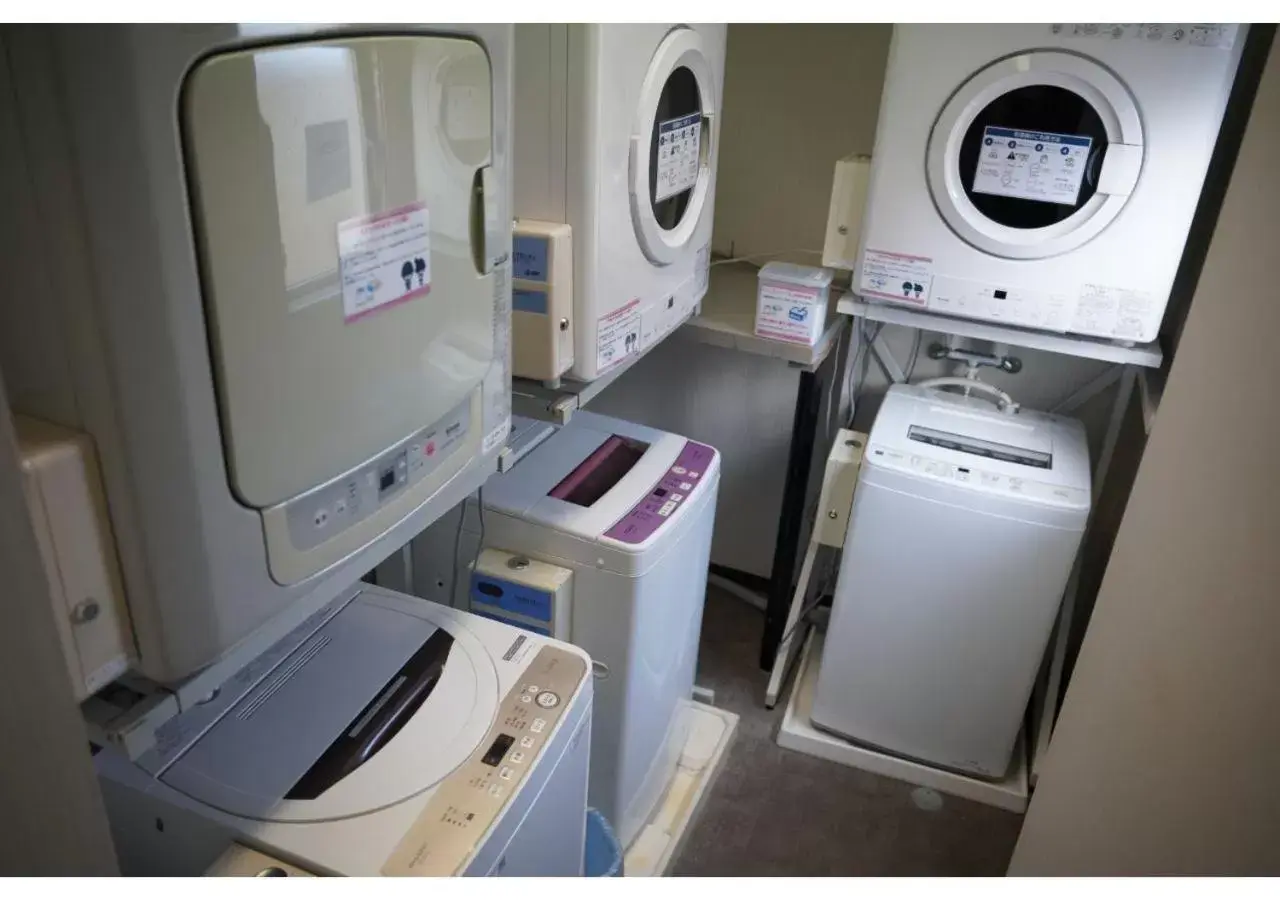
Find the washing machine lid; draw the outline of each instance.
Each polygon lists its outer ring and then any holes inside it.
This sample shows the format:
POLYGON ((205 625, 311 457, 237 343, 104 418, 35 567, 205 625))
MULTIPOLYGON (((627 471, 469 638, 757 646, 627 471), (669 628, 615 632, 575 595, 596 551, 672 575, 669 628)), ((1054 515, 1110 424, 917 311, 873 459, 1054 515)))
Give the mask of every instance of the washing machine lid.
POLYGON ((488 650, 466 625, 421 602, 401 602, 382 593, 361 592, 223 714, 212 727, 160 774, 162 782, 195 800, 234 815, 262 821, 313 822, 357 816, 398 803, 435 785, 468 758, 485 736, 498 706, 496 674, 488 650))
POLYGON ((609 417, 581 412, 525 457, 511 470, 486 484, 483 498, 487 508, 594 541, 606 535, 630 544, 642 542, 614 533, 613 528, 646 504, 654 507, 644 521, 651 525, 642 536, 645 540, 663 525, 675 520, 675 509, 697 495, 715 468, 715 451, 710 447, 677 435, 609 417), (691 485, 673 501, 671 480, 691 485), (657 511, 670 502, 666 513, 657 511))
POLYGON ((637 239, 645 256, 656 265, 672 264, 685 252, 702 217, 713 214, 708 202, 712 180, 712 164, 718 132, 715 77, 699 32, 684 25, 675 27, 661 40, 646 71, 633 124, 629 156, 630 205, 637 239))
POLYGON ((1137 106, 1127 87, 1108 68, 1083 55, 1053 50, 1028 50, 994 61, 965 80, 945 103, 930 133, 926 158, 927 180, 939 214, 961 239, 991 255, 1014 259, 1038 259, 1071 251, 1095 237, 1116 217, 1139 182, 1146 140, 1137 106))
POLYGON ((1078 420, 1027 410, 1012 414, 1001 413, 989 401, 917 386, 895 385, 888 390, 871 429, 863 465, 912 471, 927 475, 936 474, 929 466, 945 467, 945 476, 955 478, 957 466, 964 474, 973 474, 972 485, 981 489, 983 473, 1003 479, 1011 478, 1066 490, 1060 497, 1046 491, 1045 498, 1060 505, 1088 505, 1091 482, 1087 442, 1082 424, 1078 420))

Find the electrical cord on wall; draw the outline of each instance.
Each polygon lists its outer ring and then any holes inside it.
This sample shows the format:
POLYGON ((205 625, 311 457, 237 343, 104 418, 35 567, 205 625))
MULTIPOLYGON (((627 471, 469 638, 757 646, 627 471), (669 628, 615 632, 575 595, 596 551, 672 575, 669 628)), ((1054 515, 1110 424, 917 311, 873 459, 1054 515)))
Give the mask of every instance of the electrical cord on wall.
MULTIPOLYGON (((447 604, 452 607, 456 602, 456 590, 459 573, 459 566, 458 557, 461 546, 461 538, 466 516, 466 508, 467 500, 464 500, 459 515, 459 519, 454 538, 452 558, 452 569, 447 604)), ((480 529, 475 551, 472 558, 471 567, 473 571, 484 545, 485 533, 485 512, 483 500, 483 485, 476 491, 480 529)))
POLYGON ((868 351, 872 343, 879 335, 884 323, 875 323, 874 333, 868 334, 866 320, 859 320, 859 329, 861 336, 858 349, 847 370, 847 380, 845 393, 850 395, 850 427, 852 427, 853 416, 856 415, 858 400, 870 366, 870 355, 868 351), (863 372, 854 380, 860 361, 862 362, 863 372))
POLYGON ((790 249, 770 251, 714 260, 709 263, 711 267, 739 262, 746 262, 758 259, 793 254, 811 255, 821 257, 822 251, 805 248, 790 249))
POLYGON ((914 373, 919 356, 922 342, 923 330, 917 328, 916 333, 911 352, 908 368, 904 375, 904 383, 909 384, 914 373))

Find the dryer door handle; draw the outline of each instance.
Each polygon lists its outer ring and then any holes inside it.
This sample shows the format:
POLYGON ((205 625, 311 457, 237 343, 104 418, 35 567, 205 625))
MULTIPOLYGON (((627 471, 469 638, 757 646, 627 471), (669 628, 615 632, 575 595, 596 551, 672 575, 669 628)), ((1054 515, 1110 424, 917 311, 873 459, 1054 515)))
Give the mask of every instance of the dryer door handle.
POLYGON ((1097 192, 1104 195, 1127 196, 1132 193, 1138 181, 1143 157, 1143 145, 1122 144, 1112 143, 1107 147, 1099 180, 1097 192))
POLYGON ((495 255, 500 249, 502 230, 499 218, 499 201, 501 188, 492 166, 486 165, 477 169, 473 177, 472 200, 470 211, 470 236, 474 265, 478 274, 483 275, 490 274, 495 266, 504 261, 495 255))

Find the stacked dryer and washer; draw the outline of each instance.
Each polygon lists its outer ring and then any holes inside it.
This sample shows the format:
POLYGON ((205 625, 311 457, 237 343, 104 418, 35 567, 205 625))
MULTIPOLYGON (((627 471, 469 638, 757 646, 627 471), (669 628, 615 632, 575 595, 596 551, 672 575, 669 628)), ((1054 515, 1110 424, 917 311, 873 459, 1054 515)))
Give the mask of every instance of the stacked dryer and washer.
POLYGON ((14 164, 0 169, 5 229, 29 235, 24 266, 0 265, 0 305, 0 360, 15 410, 92 436, 111 521, 97 542, 117 552, 135 641, 127 649, 132 677, 101 689, 83 705, 120 867, 127 874, 199 875, 228 850, 226 870, 271 873, 581 875, 593 688, 586 653, 554 640, 366 585, 358 579, 492 476, 509 429, 508 315, 513 27, 506 25, 343 26, 217 24, 193 26, 30 29, 19 42, 0 36, 14 90, 1 92, 14 164))
MULTIPOLYGON (((517 25, 514 121, 514 210, 517 217, 517 256, 520 248, 519 222, 527 220, 571 225, 573 247, 573 311, 555 326, 573 332, 572 357, 556 368, 579 381, 593 381, 650 348, 692 315, 707 290, 727 25, 630 24, 626 25, 517 25)), ((523 310, 516 304, 516 335, 523 310)), ((517 287, 524 274, 516 265, 517 287)))
MULTIPOLYGON (((1029 25, 911 25, 895 27, 880 113, 854 290, 869 301, 901 304, 934 313, 1127 343, 1157 338, 1241 57, 1247 27, 1234 25, 1033 24, 1029 25)), ((923 762, 987 779, 1005 777, 1034 681, 1092 504, 1087 442, 1081 424, 1055 416, 993 409, 989 403, 916 386, 893 386, 878 412, 860 473, 812 713, 812 723, 847 738, 923 762)))

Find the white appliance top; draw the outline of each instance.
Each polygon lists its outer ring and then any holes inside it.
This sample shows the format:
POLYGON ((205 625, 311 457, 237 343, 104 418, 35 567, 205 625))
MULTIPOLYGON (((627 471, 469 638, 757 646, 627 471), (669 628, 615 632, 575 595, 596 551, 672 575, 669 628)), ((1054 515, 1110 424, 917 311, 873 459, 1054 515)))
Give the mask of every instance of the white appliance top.
POLYGON ((193 799, 230 814, 267 822, 316 822, 362 815, 398 803, 437 784, 466 761, 486 736, 500 701, 495 665, 510 648, 516 630, 493 631, 456 611, 368 587, 334 612, 330 607, 308 625, 314 632, 300 643, 287 637, 279 654, 267 653, 224 687, 225 701, 196 708, 172 721, 157 737, 157 748, 138 761, 162 782, 193 799))
POLYGON ((679 521, 686 508, 706 491, 714 489, 719 470, 719 453, 711 447, 676 435, 626 421, 585 412, 576 412, 568 424, 526 456, 512 470, 487 482, 484 492, 486 508, 541 524, 571 535, 621 547, 647 546, 673 523, 679 521))
POLYGON ((997 495, 1019 495, 1030 501, 1071 508, 1090 507, 1091 476, 1087 443, 1082 423, 1070 418, 1026 410, 1011 414, 1000 412, 989 401, 911 385, 894 385, 887 393, 873 425, 863 466, 900 471, 997 495))

